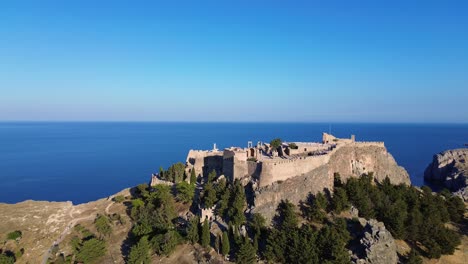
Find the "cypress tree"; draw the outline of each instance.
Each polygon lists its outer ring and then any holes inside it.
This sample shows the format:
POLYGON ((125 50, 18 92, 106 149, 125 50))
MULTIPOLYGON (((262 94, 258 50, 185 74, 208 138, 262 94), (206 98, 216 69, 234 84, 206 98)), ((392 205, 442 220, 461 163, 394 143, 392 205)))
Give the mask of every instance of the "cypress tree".
POLYGON ((195 173, 195 169, 193 168, 191 169, 190 184, 195 185, 196 183, 197 178, 195 173))
POLYGON ((222 235, 222 244, 221 251, 222 255, 227 256, 229 254, 230 248, 230 243, 228 235, 226 231, 224 231, 222 235))
POLYGON ((204 248, 208 248, 210 245, 210 230, 209 223, 207 218, 205 218, 202 228, 201 244, 204 248))
POLYGON ((187 239, 193 244, 197 243, 199 239, 199 221, 200 221, 198 216, 194 217, 190 220, 190 221, 187 232, 187 239))

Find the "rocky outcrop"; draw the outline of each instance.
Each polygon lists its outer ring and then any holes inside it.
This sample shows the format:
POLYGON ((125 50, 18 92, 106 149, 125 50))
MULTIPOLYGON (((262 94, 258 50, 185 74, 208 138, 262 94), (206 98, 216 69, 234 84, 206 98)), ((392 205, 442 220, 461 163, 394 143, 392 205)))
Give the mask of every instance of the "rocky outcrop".
POLYGON ((385 227, 383 223, 373 219, 367 221, 361 217, 359 221, 364 228, 362 238, 359 240, 359 244, 352 258, 353 263, 362 264, 393 264, 397 263, 398 259, 397 251, 395 241, 391 234, 385 227))
POLYGON ((466 201, 468 201, 468 148, 464 148, 460 149, 448 150, 435 155, 434 154, 433 160, 426 169, 424 175, 426 180, 440 183, 444 186, 463 198, 466 201))
POLYGON ((254 205, 253 212, 262 214, 269 222, 275 214, 278 204, 283 200, 288 200, 294 204, 298 204, 301 200, 305 200, 309 192, 314 193, 314 194, 322 191, 325 189, 332 189, 333 183, 333 177, 330 177, 328 173, 328 166, 324 165, 306 174, 299 176, 280 182, 276 182, 266 187, 262 187, 255 191, 254 205))
POLYGON ((277 181, 270 185, 255 190, 254 207, 252 211, 264 215, 267 220, 272 220, 277 206, 281 200, 288 200, 294 204, 298 204, 301 200, 305 200, 309 192, 314 194, 326 190, 333 190, 333 177, 335 173, 339 173, 342 179, 346 180, 351 177, 358 177, 365 173, 373 173, 374 177, 377 181, 381 181, 388 176, 391 182, 395 184, 410 184, 409 176, 405 169, 399 166, 391 155, 382 144, 368 143, 350 143, 336 149, 331 156, 328 162, 307 173, 290 178, 284 181, 277 181))
POLYGON ((399 166, 391 154, 387 150, 383 144, 368 143, 362 142, 357 142, 352 144, 348 144, 336 150, 336 151, 331 157, 329 163, 329 169, 330 173, 339 173, 344 181, 345 180, 350 177, 360 176, 365 173, 373 173, 375 179, 380 182, 388 176, 390 180, 393 184, 411 184, 409 175, 403 167, 399 166))

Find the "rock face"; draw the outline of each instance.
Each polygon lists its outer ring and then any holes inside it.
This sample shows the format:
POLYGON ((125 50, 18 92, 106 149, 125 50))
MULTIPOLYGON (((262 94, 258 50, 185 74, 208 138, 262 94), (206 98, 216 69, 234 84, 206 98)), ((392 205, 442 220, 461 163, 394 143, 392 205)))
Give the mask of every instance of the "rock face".
POLYGON ((424 175, 425 179, 429 181, 433 181, 441 183, 449 189, 462 197, 466 201, 468 201, 468 148, 464 148, 460 149, 448 150, 435 155, 434 154, 433 160, 426 169, 424 175))
POLYGON ((357 254, 352 256, 353 262, 359 264, 397 264, 398 258, 395 241, 391 234, 385 227, 383 223, 373 219, 367 221, 361 217, 359 220, 364 227, 364 231, 363 236, 360 240, 359 251, 357 254))
POLYGON ((380 145, 361 143, 357 143, 344 146, 339 149, 332 155, 328 164, 330 174, 339 173, 343 181, 350 177, 358 177, 365 173, 373 173, 375 179, 380 182, 384 180, 388 176, 390 180, 393 184, 411 184, 409 175, 403 167, 399 166, 391 154, 387 150, 384 145, 380 145))
POLYGON ((255 195, 253 212, 262 214, 267 220, 271 220, 280 201, 287 199, 294 204, 298 204, 301 200, 305 200, 309 192, 315 194, 326 189, 333 190, 333 177, 335 173, 340 173, 342 180, 346 180, 351 177, 358 177, 365 173, 373 172, 374 177, 377 181, 381 181, 388 176, 391 182, 395 184, 410 184, 409 176, 405 169, 399 166, 391 155, 386 149, 383 144, 379 145, 362 143, 355 143, 340 147, 333 153, 328 162, 307 173, 293 177, 281 182, 276 182, 268 186, 259 188, 255 191, 255 195))

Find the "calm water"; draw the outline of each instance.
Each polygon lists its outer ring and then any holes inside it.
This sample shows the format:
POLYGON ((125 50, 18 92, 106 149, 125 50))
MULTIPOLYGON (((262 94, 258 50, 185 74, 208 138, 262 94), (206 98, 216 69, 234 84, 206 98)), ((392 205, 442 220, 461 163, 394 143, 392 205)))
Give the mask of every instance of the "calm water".
MULTIPOLYGON (((275 137, 290 141, 320 141, 322 132, 329 130, 329 124, 245 123, 76 123, 0 123, 0 202, 12 203, 29 199, 62 201, 71 200, 74 204, 86 202, 107 196, 127 187, 148 181, 151 173, 157 171, 160 166, 166 167, 177 161, 185 161, 188 149, 211 149, 213 143, 217 143, 219 149, 233 145, 246 146, 247 141, 268 141, 275 137)), ((394 156, 399 164, 405 167, 410 174, 414 185, 423 185, 423 171, 432 158, 432 154, 448 149, 461 147, 468 142, 468 125, 419 125, 397 124, 332 124, 332 133, 340 137, 347 137, 351 134, 355 134, 357 140, 378 141, 385 141, 387 148, 394 156)))

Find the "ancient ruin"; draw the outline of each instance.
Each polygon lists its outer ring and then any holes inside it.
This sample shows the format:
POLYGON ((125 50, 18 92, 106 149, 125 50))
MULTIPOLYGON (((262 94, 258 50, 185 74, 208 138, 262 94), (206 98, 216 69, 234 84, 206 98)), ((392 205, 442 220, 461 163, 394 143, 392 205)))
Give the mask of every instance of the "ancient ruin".
POLYGON ((356 142, 354 134, 349 138, 339 138, 323 132, 322 142, 283 142, 278 148, 274 148, 268 143, 259 142, 255 145, 248 141, 246 148, 236 147, 230 147, 223 150, 218 150, 215 145, 212 150, 190 150, 187 156, 186 163, 187 176, 193 169, 198 176, 205 176, 214 169, 220 175, 224 175, 229 181, 240 180, 245 185, 251 184, 255 196, 250 211, 262 213, 268 220, 273 216, 277 205, 282 199, 287 199, 296 204, 310 192, 314 194, 325 190, 332 190, 334 175, 339 174, 342 180, 346 180, 350 177, 358 177, 366 173, 372 173, 378 182, 388 177, 393 184, 410 184, 409 176, 405 169, 399 166, 385 147, 384 142, 356 142))
MULTIPOLYGON (((322 142, 284 142, 275 150, 267 143, 258 142, 254 147, 249 141, 246 148, 236 147, 227 148, 221 151, 215 148, 211 150, 190 150, 186 160, 187 170, 195 170, 196 174, 203 176, 214 170, 220 175, 224 175, 229 181, 249 179, 253 180, 258 188, 268 186, 276 182, 282 182, 292 178, 306 174, 328 163, 339 150, 343 148, 363 149, 370 148, 376 148, 383 149, 387 153, 383 142, 356 142, 354 134, 348 139, 338 138, 324 132, 322 142)), ((378 173, 379 165, 371 156, 359 157, 354 154, 341 161, 347 163, 347 166, 336 167, 336 170, 329 170, 323 177, 331 179, 336 172, 344 176, 359 175, 370 172, 378 173)), ((406 171, 400 170, 402 174, 407 176, 406 171)), ((409 177, 405 177, 406 183, 409 177)), ((402 181, 396 179, 397 183, 402 181)))

